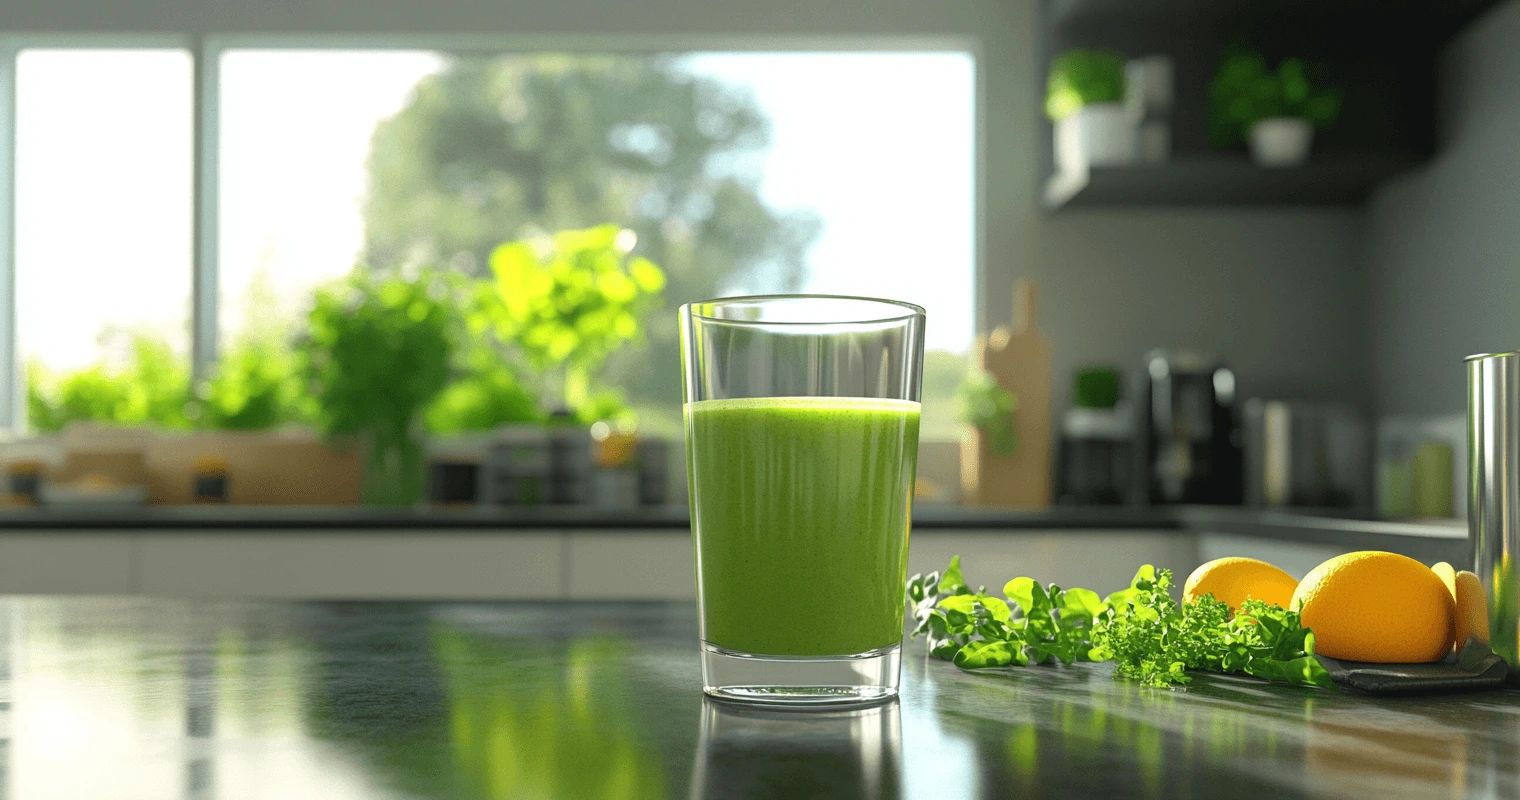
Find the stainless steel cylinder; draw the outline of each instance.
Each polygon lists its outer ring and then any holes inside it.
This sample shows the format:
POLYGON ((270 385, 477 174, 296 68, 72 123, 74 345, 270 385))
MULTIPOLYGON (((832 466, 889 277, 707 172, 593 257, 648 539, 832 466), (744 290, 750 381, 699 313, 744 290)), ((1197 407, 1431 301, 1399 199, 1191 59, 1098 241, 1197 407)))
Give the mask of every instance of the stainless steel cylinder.
POLYGON ((1468 382, 1469 490, 1468 515, 1474 570, 1484 587, 1487 598, 1491 649, 1515 668, 1520 667, 1520 588, 1517 584, 1516 559, 1520 557, 1520 352, 1497 354, 1480 354, 1466 358, 1468 382))

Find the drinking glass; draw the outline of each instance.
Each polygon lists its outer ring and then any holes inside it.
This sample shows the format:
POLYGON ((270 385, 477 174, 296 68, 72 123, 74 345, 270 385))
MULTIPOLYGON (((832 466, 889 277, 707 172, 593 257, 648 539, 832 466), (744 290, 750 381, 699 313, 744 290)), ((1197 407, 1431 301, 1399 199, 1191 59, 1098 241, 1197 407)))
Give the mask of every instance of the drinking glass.
POLYGON ((895 696, 898 687, 907 550, 916 464, 925 315, 921 308, 902 302, 852 297, 799 295, 731 298, 683 305, 680 312, 684 374, 684 420, 705 692, 716 697, 777 704, 832 704, 871 701, 895 696))
POLYGON ((704 700, 690 797, 694 800, 727 800, 735 797, 772 796, 784 791, 780 787, 804 787, 806 796, 845 800, 896 800, 904 795, 900 703, 894 700, 863 707, 829 707, 802 714, 783 708, 726 703, 704 700))

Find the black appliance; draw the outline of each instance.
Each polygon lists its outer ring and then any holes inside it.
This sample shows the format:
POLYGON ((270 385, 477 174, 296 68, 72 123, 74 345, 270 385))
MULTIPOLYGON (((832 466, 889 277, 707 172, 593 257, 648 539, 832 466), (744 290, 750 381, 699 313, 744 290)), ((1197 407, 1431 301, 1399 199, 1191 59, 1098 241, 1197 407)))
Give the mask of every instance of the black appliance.
POLYGON ((1139 462, 1140 495, 1153 504, 1241 504, 1243 492, 1243 439, 1237 412, 1237 387, 1234 373, 1218 362, 1190 352, 1155 350, 1146 355, 1137 429, 1140 435, 1139 462))

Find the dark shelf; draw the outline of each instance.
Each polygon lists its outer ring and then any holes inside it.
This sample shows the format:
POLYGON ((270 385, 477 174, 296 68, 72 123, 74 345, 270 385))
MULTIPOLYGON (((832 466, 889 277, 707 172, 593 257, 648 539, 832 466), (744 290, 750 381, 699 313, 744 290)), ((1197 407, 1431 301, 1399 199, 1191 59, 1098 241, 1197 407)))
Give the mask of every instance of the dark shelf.
MULTIPOLYGON (((1056 173, 1049 123, 1041 122, 1038 149, 1044 182, 1036 190, 1045 209, 1138 205, 1349 205, 1364 202, 1380 182, 1429 160, 1436 150, 1436 74, 1441 50, 1448 41, 1497 4, 1495 0, 1171 0, 1041 0, 1040 61, 1047 64, 1053 55, 1075 48, 1107 48, 1133 58, 1157 53, 1173 59, 1176 101, 1170 113, 1172 157, 1165 165, 1097 169, 1077 179, 1056 173), (1315 134, 1312 162, 1302 168, 1266 169, 1254 166, 1240 149, 1225 154, 1208 140, 1208 86, 1225 48, 1238 42, 1259 50, 1270 60, 1296 55, 1322 66, 1346 100, 1336 124, 1315 134)), ((1039 74, 1041 97, 1046 75, 1039 74)))
POLYGON ((1388 0, 1378 3, 1361 0, 1151 0, 1049 0, 1050 26, 1058 34, 1077 34, 1122 26, 1137 35, 1144 35, 1144 28, 1198 25, 1259 25, 1275 21, 1312 22, 1317 25, 1354 26, 1364 34, 1385 34, 1391 31, 1409 31, 1428 41, 1444 42, 1496 4, 1499 0, 1388 0))
POLYGON ((1297 168, 1262 168, 1244 158, 1202 157, 1179 159, 1160 165, 1092 169, 1084 178, 1055 174, 1046 181, 1042 201, 1047 209, 1125 205, 1351 205, 1362 202, 1379 183, 1422 162, 1417 155, 1391 155, 1326 157, 1297 168))

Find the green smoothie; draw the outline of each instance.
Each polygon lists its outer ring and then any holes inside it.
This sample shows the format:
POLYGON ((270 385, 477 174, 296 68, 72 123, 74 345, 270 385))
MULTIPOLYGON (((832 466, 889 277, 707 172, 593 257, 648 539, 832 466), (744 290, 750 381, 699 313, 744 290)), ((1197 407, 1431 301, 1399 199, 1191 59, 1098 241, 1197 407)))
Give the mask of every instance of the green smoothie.
POLYGON ((697 575, 703 606, 703 639, 717 646, 756 654, 808 656, 857 654, 899 643, 903 633, 904 589, 912 491, 917 455, 920 407, 916 402, 883 399, 787 397, 759 399, 709 400, 686 404, 687 447, 697 575))

